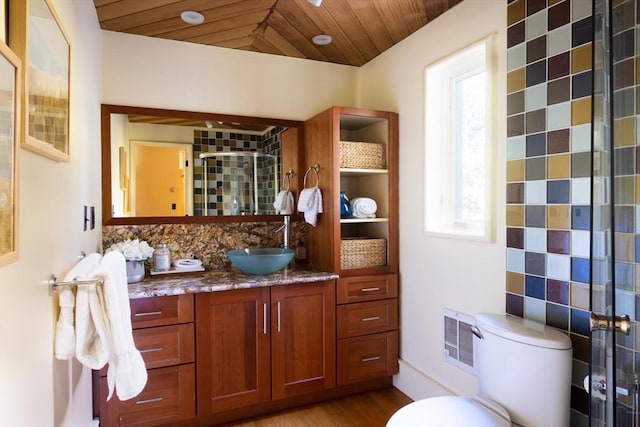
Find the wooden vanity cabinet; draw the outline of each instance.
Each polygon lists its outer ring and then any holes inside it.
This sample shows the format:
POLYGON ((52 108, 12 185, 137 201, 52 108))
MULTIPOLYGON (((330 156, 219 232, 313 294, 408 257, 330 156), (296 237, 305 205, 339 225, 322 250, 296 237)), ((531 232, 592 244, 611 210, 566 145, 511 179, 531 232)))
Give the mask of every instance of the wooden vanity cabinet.
POLYGON ((337 385, 341 386, 378 378, 389 377, 398 372, 398 265, 398 117, 397 113, 346 107, 333 107, 304 122, 304 156, 305 168, 316 164, 320 167, 319 186, 323 195, 324 211, 319 217, 317 226, 307 229, 306 245, 309 263, 316 268, 335 272, 340 275, 337 287, 337 385), (341 218, 340 199, 341 190, 350 198, 365 197, 373 199, 378 207, 374 218, 341 218), (361 241, 365 246, 363 261, 357 258, 360 249, 354 250, 353 239, 361 241), (358 157, 359 149, 368 156, 373 152, 382 154, 366 162, 358 157))
POLYGON ((316 283, 297 284, 197 294, 196 299, 198 415, 207 415, 335 387, 335 280, 316 283))
POLYGON ((134 398, 126 401, 120 401, 115 393, 107 402, 108 389, 106 374, 108 369, 104 368, 95 374, 94 408, 99 409, 100 425, 105 427, 120 426, 151 426, 189 419, 195 417, 195 336, 193 295, 184 295, 134 299, 130 301, 134 341, 144 360, 147 368, 148 378, 147 384, 142 392, 134 398))

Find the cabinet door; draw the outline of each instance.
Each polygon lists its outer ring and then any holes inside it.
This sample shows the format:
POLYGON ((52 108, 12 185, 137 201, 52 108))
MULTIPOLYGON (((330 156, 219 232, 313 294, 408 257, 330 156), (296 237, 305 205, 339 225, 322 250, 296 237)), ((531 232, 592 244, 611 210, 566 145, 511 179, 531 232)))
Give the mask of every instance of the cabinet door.
POLYGON ((196 295, 196 349, 198 414, 208 414, 262 402, 270 399, 270 338, 268 309, 270 290, 266 287, 219 292, 201 293, 196 295))
POLYGON ((271 287, 272 319, 272 394, 274 400, 335 387, 336 382, 335 351, 335 280, 316 283, 271 287))

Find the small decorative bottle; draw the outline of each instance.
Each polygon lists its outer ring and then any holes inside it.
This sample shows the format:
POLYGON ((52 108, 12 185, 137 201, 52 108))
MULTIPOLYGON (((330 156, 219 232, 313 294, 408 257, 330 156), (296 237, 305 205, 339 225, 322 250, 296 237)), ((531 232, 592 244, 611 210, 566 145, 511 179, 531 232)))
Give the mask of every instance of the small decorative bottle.
POLYGON ((154 271, 168 271, 170 268, 170 252, 168 248, 166 243, 160 243, 154 252, 154 271))

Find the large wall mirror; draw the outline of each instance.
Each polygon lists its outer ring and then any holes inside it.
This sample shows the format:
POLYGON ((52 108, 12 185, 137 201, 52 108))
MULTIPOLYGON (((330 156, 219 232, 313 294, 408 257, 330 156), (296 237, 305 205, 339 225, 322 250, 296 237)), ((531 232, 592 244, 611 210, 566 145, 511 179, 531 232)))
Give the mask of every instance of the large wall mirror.
MULTIPOLYGON (((279 219, 273 207, 274 199, 282 187, 284 173, 293 172, 293 177, 298 177, 299 143, 302 122, 254 117, 246 117, 207 113, 111 105, 102 105, 102 162, 103 224, 108 225, 127 224, 262 221, 279 219)), ((298 185, 295 179, 291 181, 291 190, 296 190, 298 185)))

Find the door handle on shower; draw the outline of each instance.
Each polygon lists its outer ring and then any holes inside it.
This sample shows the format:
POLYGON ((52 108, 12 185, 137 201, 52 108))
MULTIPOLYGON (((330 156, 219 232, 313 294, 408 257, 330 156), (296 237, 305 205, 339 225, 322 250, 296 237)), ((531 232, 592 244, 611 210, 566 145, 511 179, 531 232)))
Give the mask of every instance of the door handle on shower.
POLYGON ((622 332, 626 335, 630 335, 631 324, 629 315, 613 316, 600 315, 590 312, 590 317, 589 321, 590 325, 590 332, 602 330, 607 331, 622 332))

